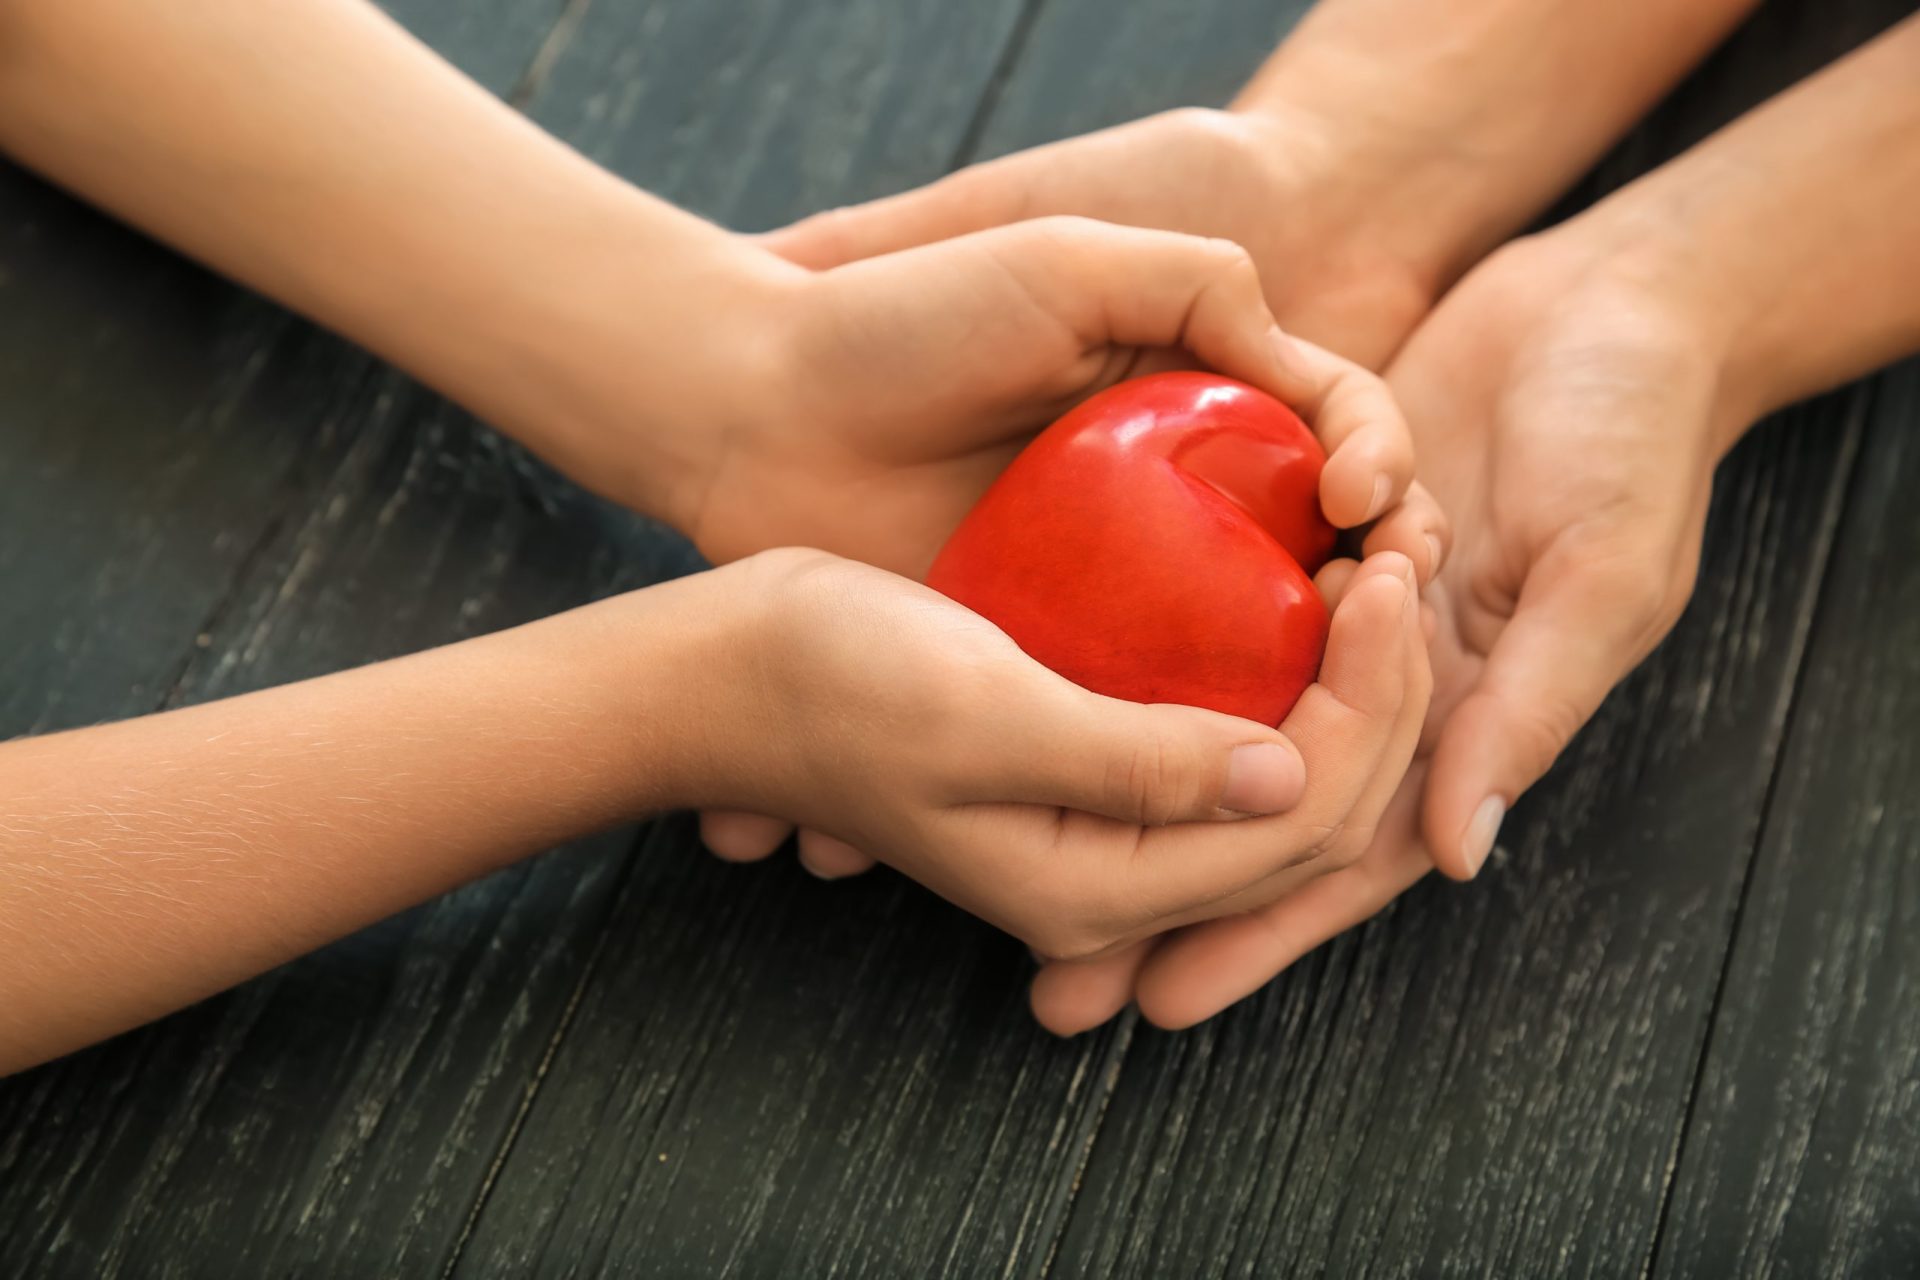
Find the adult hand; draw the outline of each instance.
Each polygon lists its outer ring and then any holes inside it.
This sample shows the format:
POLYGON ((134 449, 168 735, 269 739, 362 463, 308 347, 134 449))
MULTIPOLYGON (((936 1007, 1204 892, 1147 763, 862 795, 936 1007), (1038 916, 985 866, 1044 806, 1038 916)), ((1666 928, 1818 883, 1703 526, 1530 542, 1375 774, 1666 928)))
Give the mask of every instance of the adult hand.
POLYGON ((1150 1021, 1169 1028, 1191 1025, 1256 990, 1302 954, 1379 911, 1436 865, 1453 878, 1470 878, 1486 859, 1507 806, 1543 773, 1612 687, 1664 637, 1691 595, 1714 462, 1742 415, 1722 375, 1724 347, 1696 309, 1617 261, 1597 256, 1570 231, 1513 243, 1470 274, 1411 339, 1388 373, 1414 429, 1423 478, 1454 521, 1454 548, 1432 591, 1435 690, 1424 763, 1415 764, 1361 859, 1258 911, 1197 926, 1089 963, 1046 965, 1033 988, 1035 1016, 1061 1034, 1096 1026, 1134 998, 1150 1021))
POLYGON ((768 246, 799 264, 820 270, 995 226, 1051 215, 1072 215, 1230 240, 1243 246, 1260 265, 1268 303, 1283 328, 1373 369, 1380 366, 1427 310, 1441 281, 1430 256, 1387 248, 1399 238, 1374 231, 1373 222, 1391 178, 1364 151, 1335 143, 1323 121, 1305 112, 1275 106, 1256 114, 1186 107, 972 166, 918 190, 816 215, 763 238, 768 246))

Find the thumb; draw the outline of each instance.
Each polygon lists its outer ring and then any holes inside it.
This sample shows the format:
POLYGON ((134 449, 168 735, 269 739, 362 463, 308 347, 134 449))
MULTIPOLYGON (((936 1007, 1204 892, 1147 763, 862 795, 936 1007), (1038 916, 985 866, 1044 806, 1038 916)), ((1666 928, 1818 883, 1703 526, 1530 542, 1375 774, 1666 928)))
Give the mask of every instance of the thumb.
POLYGON ((991 776, 979 780, 984 793, 970 798, 985 801, 1017 801, 1080 810, 1143 826, 1162 826, 1176 822, 1215 821, 1286 811, 1299 801, 1305 789, 1306 767, 1292 743, 1276 731, 1248 720, 1194 707, 1165 704, 1143 705, 1090 693, 1061 679, 1062 697, 1028 700, 1028 713, 991 742, 991 776))
POLYGON ((1441 725, 1424 802, 1423 825, 1435 866, 1454 879, 1472 879, 1490 854, 1506 811, 1547 770, 1616 684, 1662 636, 1671 617, 1646 584, 1658 578, 1637 572, 1591 571, 1544 559, 1532 568, 1514 613, 1493 646, 1478 680, 1441 725))
POLYGON ((857 205, 825 211, 759 237, 762 246, 798 265, 818 271, 1016 221, 1028 215, 1022 204, 1030 183, 1026 156, 1014 156, 962 170, 921 188, 857 205))

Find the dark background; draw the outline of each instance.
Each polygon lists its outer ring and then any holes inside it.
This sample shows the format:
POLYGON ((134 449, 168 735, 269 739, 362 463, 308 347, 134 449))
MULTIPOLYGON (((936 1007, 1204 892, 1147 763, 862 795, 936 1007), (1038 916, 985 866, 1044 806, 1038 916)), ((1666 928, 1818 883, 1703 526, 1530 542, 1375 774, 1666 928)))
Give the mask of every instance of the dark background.
MULTIPOLYGON (((1193 1274, 1915 1274, 1920 1244, 1920 369, 1909 363, 1760 427, 1721 472, 1698 595, 1680 626, 1512 816, 1489 872, 1469 888, 1431 882, 1222 1018, 1177 1036, 1132 1021, 1061 1043, 1029 1023, 1024 951, 887 873, 826 887, 791 864, 729 868, 701 854, 684 817, 579 843, 389 921, 169 1020, 0 1084, 0 1274, 22 1277, 577 1273, 1162 1276, 1193 1274)), ((0 169, 0 736, 75 726, 292 680, 498 628, 693 568, 683 543, 575 494, 407 378, 14 171, 0 169)), ((395 0, 395 15, 460 65, 593 157, 666 196, 746 229, 927 181, 956 164, 1184 102, 1221 103, 1305 7, 1273 0, 395 0)), ((1579 203, 1622 182, 1901 15, 1906 4, 1773 3, 1584 183, 1579 203)))

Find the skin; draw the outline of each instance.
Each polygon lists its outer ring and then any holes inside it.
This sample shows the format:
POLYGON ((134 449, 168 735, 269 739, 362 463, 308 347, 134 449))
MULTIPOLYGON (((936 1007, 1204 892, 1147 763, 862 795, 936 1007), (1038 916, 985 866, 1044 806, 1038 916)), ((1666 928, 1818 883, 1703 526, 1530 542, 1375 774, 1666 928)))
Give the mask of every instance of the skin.
POLYGON ((1367 568, 1336 614, 1340 654, 1280 732, 1197 708, 1119 703, 1084 691, 1025 658, 998 629, 920 585, 818 551, 780 551, 440 650, 159 716, 0 744, 0 1072, 19 1069, 162 1014, 544 846, 669 807, 725 803, 757 806, 886 851, 896 868, 1051 953, 1092 955, 1285 889, 1317 859, 1358 855, 1328 836, 1341 817, 1374 802, 1375 776, 1403 769, 1416 741, 1426 690, 1411 564, 1389 553, 1367 568), (1355 767, 1304 771, 1334 741, 1355 767))
POLYGON ((824 268, 1027 218, 1067 214, 1225 238, 1245 246, 1260 265, 1274 315, 1293 333, 1380 369, 1453 280, 1539 213, 1752 9, 1757 0, 1584 0, 1550 5, 1500 0, 1320 0, 1225 111, 1185 108, 976 165, 916 191, 812 217, 767 238, 784 256, 824 268))
MULTIPOLYGON (((1322 0, 1224 112, 1189 107, 973 166, 919 190, 818 215, 764 238, 784 258, 824 270, 1028 219, 1072 214, 1224 238, 1245 247, 1259 266, 1269 305, 1287 328, 1368 368, 1381 368, 1459 274, 1538 213, 1619 134, 1753 9, 1754 0, 1609 0, 1547 7, 1509 0, 1322 0)), ((755 815, 716 811, 702 816, 703 839, 723 859, 746 861, 770 856, 792 833, 790 825, 755 815)), ((1435 565, 1446 555, 1446 530, 1422 487, 1379 527, 1384 542, 1435 565)), ((797 851, 804 866, 826 879, 856 874, 874 865, 874 857, 816 833, 800 832, 797 851)), ((1049 1028, 1076 1029, 1084 1019, 1056 1014, 1040 987, 1035 1012, 1049 1028)))
POLYGON ((1066 217, 1035 220, 832 270, 811 272, 645 195, 590 165, 463 79, 371 7, 332 0, 208 0, 184 10, 123 0, 0 3, 0 145, 69 187, 393 359, 494 420, 592 487, 678 526, 727 567, 480 640, 203 707, 0 745, 0 1064, 13 1070, 139 1023, 553 842, 673 806, 764 813, 864 849, 1052 955, 1096 957, 1172 928, 1271 901, 1329 866, 1351 864, 1416 746, 1431 684, 1415 601, 1445 523, 1413 487, 1407 427, 1374 374, 1277 330, 1249 255, 1232 243, 1066 217), (919 571, 977 492, 1026 436, 1078 399, 1175 350, 1296 404, 1331 451, 1322 499, 1334 522, 1366 529, 1367 563, 1344 566, 1325 670, 1281 730, 1185 707, 1144 707, 1095 697, 1037 666, 980 618, 887 569, 919 571))
POLYGON ((1189 1026, 1250 993, 1314 946, 1374 914, 1436 865, 1452 878, 1471 878, 1484 863, 1506 806, 1545 771, 1606 694, 1670 629, 1693 590, 1713 466, 1756 419, 1920 348, 1920 19, 1912 19, 1562 227, 1506 247, 1468 275, 1409 342, 1388 375, 1414 423, 1427 481, 1457 521, 1457 549, 1436 584, 1435 686, 1430 758, 1416 767, 1364 858, 1280 902, 1088 965, 1055 966, 1041 976, 1034 999, 1051 1026, 1073 1031, 1106 1020, 1131 997, 1160 1026, 1189 1026))
MULTIPOLYGON (((1436 695, 1428 742, 1366 857, 1254 914, 1084 965, 1045 965, 1033 988, 1036 1017, 1062 1034, 1099 1024, 1135 997, 1150 1020, 1183 1027, 1254 991, 1309 949, 1370 917, 1434 866, 1464 878, 1483 864, 1507 807, 1543 772, 1616 681, 1663 637, 1690 595, 1712 467, 1734 438, 1763 412, 1914 349, 1913 115, 1913 23, 1579 219, 1482 257, 1535 215, 1754 6, 1747 0, 1533 5, 1496 0, 1420 4, 1324 0, 1225 112, 1181 110, 975 166, 922 190, 809 219, 769 238, 786 255, 819 267, 1024 217, 1069 212, 1232 237, 1254 253, 1276 316, 1362 363, 1384 364, 1415 428, 1424 480, 1453 521, 1459 550, 1431 593, 1436 695)), ((800 857, 823 875, 861 870, 860 853, 801 834, 800 857)), ((775 825, 744 833, 719 826, 725 856, 761 854, 786 833, 775 825)))

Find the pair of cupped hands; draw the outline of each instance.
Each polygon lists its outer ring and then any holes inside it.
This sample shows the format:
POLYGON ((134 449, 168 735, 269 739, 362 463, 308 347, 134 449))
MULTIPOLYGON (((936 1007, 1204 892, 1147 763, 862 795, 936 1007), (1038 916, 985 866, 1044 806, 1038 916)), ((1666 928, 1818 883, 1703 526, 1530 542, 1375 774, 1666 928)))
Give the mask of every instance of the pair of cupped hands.
MULTIPOLYGON (((1507 806, 1542 774, 1611 688, 1666 633, 1690 594, 1711 480, 1728 417, 1707 343, 1693 341, 1685 308, 1609 257, 1606 237, 1574 223, 1506 244, 1452 282, 1442 265, 1398 259, 1368 243, 1356 184, 1275 144, 1269 120, 1189 108, 976 166, 920 190, 817 216, 744 244, 760 261, 738 313, 797 315, 774 340, 740 327, 741 390, 715 417, 712 446, 677 457, 679 498, 655 504, 746 590, 780 603, 759 681, 768 731, 793 747, 727 809, 702 815, 705 843, 731 861, 767 857, 795 830, 802 863, 830 879, 885 861, 1027 942, 1042 960, 1031 1003, 1042 1024, 1063 1035, 1098 1025, 1132 1002, 1156 1025, 1186 1027, 1252 993, 1310 949, 1377 913, 1431 869, 1470 879, 1487 859, 1507 806), (1191 707, 1137 706, 1088 694, 1026 659, 998 629, 913 582, 979 494, 1036 430, 1094 391, 1142 371, 1194 362, 1260 386, 1299 409, 1329 449, 1321 502, 1353 552, 1318 577, 1334 616, 1321 677, 1277 731, 1191 707), (757 385, 778 385, 778 403, 753 403, 757 385)), ((631 500, 638 495, 602 467, 597 488, 631 500)))

